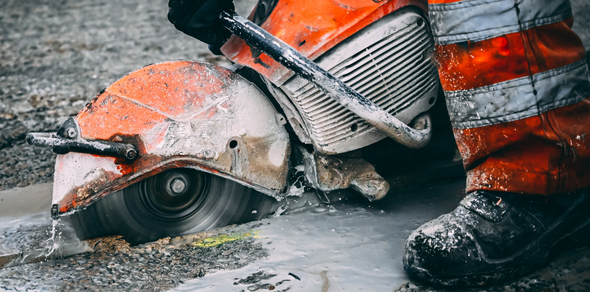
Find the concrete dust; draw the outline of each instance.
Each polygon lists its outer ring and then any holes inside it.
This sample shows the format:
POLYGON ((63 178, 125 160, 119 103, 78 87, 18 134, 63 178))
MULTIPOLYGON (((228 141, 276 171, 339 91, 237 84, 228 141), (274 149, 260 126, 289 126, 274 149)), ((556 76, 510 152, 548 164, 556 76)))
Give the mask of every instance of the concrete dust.
POLYGON ((131 248, 129 243, 124 240, 122 236, 118 235, 110 236, 99 238, 87 240, 87 241, 94 251, 95 252, 107 253, 124 252, 130 252, 131 248))

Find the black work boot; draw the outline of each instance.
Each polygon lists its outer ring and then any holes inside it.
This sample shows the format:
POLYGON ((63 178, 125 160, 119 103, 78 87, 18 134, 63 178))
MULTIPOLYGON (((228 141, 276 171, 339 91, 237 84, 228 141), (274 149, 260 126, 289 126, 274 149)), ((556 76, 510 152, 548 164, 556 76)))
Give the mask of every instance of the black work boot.
POLYGON ((481 286, 493 284, 519 277, 540 267, 546 262, 552 249, 559 243, 580 246, 587 245, 590 237, 590 193, 588 189, 569 194, 550 196, 528 196, 509 193, 482 191, 470 192, 454 211, 424 224, 412 233, 407 240, 403 260, 405 270, 412 276, 433 284, 447 286, 481 286))

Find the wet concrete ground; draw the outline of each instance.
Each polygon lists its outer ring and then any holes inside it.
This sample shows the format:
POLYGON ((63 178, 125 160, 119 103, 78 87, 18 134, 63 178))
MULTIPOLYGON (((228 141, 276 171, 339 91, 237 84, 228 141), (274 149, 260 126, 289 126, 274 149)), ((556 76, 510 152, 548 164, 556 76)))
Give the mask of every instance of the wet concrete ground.
MULTIPOLYGON (((320 204, 314 193, 307 193, 301 198, 289 200, 287 211, 280 216, 236 226, 227 227, 189 236, 164 239, 132 248, 117 236, 87 241, 93 251, 67 257, 0 269, 0 290, 78 291, 83 290, 136 291, 270 291, 329 291, 449 291, 412 282, 403 270, 401 259, 405 239, 412 230, 421 224, 455 208, 463 193, 463 181, 458 180, 390 194, 384 201, 370 203, 351 192, 332 193, 330 205, 320 204)), ((590 247, 576 250, 565 250, 556 254, 545 268, 519 280, 483 289, 468 289, 459 291, 546 291, 590 291, 590 247)), ((43 220, 36 213, 37 222, 21 214, 12 218, 13 226, 0 226, 0 252, 7 246, 25 251, 29 248, 51 247, 51 219, 43 220)), ((69 224, 65 220, 59 229, 67 232, 69 224)), ((62 234, 63 244, 74 240, 62 234)), ((22 197, 31 198, 35 196, 22 193, 22 197)))
MULTIPOLYGON (((378 204, 350 200, 330 207, 313 205, 287 215, 241 226, 224 229, 171 243, 158 243, 158 247, 128 248, 121 240, 104 239, 95 246, 95 252, 0 270, 0 289, 61 291, 65 290, 158 291, 174 288, 189 291, 199 288, 214 291, 247 291, 260 288, 291 291, 384 291, 439 291, 433 288, 410 283, 401 269, 401 248, 406 235, 421 223, 453 208, 461 197, 461 181, 435 190, 423 189, 421 195, 411 192, 399 193, 378 204), (193 243, 218 233, 243 234, 252 229, 260 233, 210 247, 198 247, 193 243), (348 239, 335 234, 352 224, 348 239), (421 216, 413 223, 406 215, 421 216), (302 240, 292 241, 296 233, 302 240), (366 260, 357 268, 358 260, 366 260), (346 262, 349 257, 356 263, 346 262)), ((24 144, 24 135, 30 131, 52 131, 69 116, 77 113, 98 91, 125 74, 150 63, 180 59, 198 59, 220 64, 227 64, 223 58, 211 55, 205 45, 178 32, 165 20, 167 0, 129 0, 123 1, 89 0, 0 0, 0 168, 0 190, 7 190, 51 181, 55 156, 50 150, 24 144)), ((545 269, 518 281, 492 288, 487 291, 590 291, 590 249, 566 252, 555 259, 545 269)), ((4 225, 16 225, 11 230, 4 229, 1 237, 10 238, 2 248, 17 250, 44 248, 53 227, 47 216, 34 210, 46 210, 41 201, 35 208, 28 202, 22 202, 29 207, 27 214, 36 214, 21 223, 0 219, 4 225)), ((576 0, 574 4, 575 23, 574 29, 590 49, 590 1, 576 0)), ((15 214, 23 207, 12 205, 8 207, 0 196, 0 215, 12 212, 13 219, 26 214, 15 214)), ((245 15, 255 0, 235 0, 240 14, 245 15)))

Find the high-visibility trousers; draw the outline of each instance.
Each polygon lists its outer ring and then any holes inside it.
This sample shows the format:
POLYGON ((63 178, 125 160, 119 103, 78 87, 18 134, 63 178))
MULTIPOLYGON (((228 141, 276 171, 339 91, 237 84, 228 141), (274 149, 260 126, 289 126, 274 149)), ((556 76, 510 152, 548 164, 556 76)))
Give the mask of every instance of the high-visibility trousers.
POLYGON ((429 0, 429 14, 436 45, 435 56, 456 141, 467 172, 467 191, 482 190, 502 191, 529 194, 554 194, 570 192, 590 186, 590 78, 583 45, 579 38, 571 29, 573 22, 571 6, 568 0, 429 0))

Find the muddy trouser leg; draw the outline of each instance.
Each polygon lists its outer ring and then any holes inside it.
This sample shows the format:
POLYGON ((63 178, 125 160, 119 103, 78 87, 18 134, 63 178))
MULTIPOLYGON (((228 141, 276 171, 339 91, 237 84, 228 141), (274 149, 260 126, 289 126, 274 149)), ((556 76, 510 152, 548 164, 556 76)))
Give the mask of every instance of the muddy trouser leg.
POLYGON ((590 119, 590 89, 589 72, 582 42, 571 29, 573 19, 569 0, 517 0, 483 1, 429 0, 429 13, 436 44, 436 59, 457 144, 467 171, 467 191, 484 190, 546 195, 570 192, 590 186, 590 119))
POLYGON ((544 265, 549 259, 550 253, 564 243, 588 244, 590 195, 590 137, 586 136, 590 128, 590 78, 582 42, 571 29, 573 22, 570 4, 568 0, 429 0, 429 12, 436 44, 436 58, 456 141, 467 172, 466 196, 455 210, 424 224, 410 234, 406 243, 403 260, 404 267, 410 275, 430 283, 448 286, 481 286, 503 282, 526 274, 544 265))

